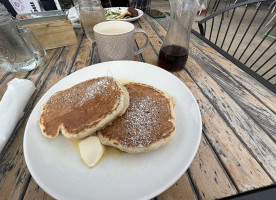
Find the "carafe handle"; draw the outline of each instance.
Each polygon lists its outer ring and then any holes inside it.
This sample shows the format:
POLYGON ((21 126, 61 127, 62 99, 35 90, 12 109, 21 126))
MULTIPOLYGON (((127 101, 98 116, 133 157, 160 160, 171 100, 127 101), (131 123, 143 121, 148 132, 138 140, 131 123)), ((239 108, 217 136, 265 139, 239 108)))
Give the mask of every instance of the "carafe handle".
POLYGON ((24 37, 23 37, 25 41, 28 45, 30 45, 35 48, 40 53, 40 57, 43 58, 46 56, 46 52, 42 44, 35 33, 29 28, 22 26, 17 26, 17 28, 20 34, 25 34, 29 37, 30 41, 29 41, 26 41, 24 37), (29 42, 30 42, 32 43, 30 44, 29 42))

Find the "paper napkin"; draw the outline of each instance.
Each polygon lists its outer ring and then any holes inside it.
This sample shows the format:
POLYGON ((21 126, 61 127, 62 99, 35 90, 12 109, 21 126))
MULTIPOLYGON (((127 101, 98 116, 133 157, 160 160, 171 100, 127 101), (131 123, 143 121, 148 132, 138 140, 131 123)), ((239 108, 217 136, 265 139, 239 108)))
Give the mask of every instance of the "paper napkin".
POLYGON ((25 79, 18 79, 16 78, 14 79, 8 83, 8 87, 0 102, 0 154, 6 143, 10 137, 17 123, 24 114, 24 110, 29 100, 36 88, 32 81, 25 79))
POLYGON ((79 21, 78 6, 76 6, 71 8, 67 11, 67 14, 68 18, 71 22, 73 27, 76 28, 81 28, 80 22, 79 21))

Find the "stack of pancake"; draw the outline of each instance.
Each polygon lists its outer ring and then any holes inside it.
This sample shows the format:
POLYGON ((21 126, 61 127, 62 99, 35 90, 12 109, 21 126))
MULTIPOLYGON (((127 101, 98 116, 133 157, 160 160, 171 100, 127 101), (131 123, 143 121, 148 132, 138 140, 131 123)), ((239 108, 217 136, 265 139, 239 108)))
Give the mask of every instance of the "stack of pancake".
POLYGON ((134 153, 147 152, 158 148, 166 144, 173 138, 175 131, 175 120, 172 100, 163 92, 151 86, 142 83, 130 82, 121 85, 118 81, 111 77, 106 76, 93 79, 82 82, 66 90, 60 91, 51 96, 43 105, 41 109, 40 124, 41 130, 44 136, 51 138, 57 137, 60 132, 67 138, 85 138, 92 135, 97 135, 102 144, 115 147, 125 152, 134 153))

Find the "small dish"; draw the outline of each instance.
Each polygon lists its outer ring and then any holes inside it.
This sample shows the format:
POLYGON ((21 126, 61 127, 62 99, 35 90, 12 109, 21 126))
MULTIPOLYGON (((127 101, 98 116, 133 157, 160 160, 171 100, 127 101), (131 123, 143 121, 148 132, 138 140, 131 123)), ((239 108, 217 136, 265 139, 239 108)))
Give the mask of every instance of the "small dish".
MULTIPOLYGON (((135 9, 138 11, 138 16, 136 17, 134 17, 126 19, 105 19, 108 21, 119 21, 117 20, 131 22, 136 20, 143 16, 143 11, 139 9, 135 9)), ((110 8, 105 8, 105 10, 112 10, 116 11, 120 9, 123 12, 127 11, 128 7, 112 7, 110 8)))

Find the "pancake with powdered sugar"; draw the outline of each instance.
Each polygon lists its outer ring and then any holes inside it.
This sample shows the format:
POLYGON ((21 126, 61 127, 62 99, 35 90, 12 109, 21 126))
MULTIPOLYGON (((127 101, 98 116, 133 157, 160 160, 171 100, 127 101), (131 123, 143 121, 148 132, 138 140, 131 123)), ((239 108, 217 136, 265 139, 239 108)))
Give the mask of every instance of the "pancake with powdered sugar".
POLYGON ((124 84, 124 86, 130 94, 130 102, 129 106, 124 114, 113 121, 111 125, 107 126, 97 133, 102 144, 112 146, 129 153, 136 153, 152 151, 166 144, 174 137, 175 131, 175 121, 173 104, 171 99, 163 92, 145 84, 131 82, 124 84))
POLYGON ((43 135, 49 138, 56 138, 60 132, 67 138, 82 138, 93 134, 98 130, 104 127, 126 111, 129 104, 129 95, 126 89, 113 78, 111 77, 100 77, 94 79, 88 80, 78 84, 70 88, 56 93, 48 99, 48 101, 44 103, 41 109, 41 114, 39 123, 43 135))

